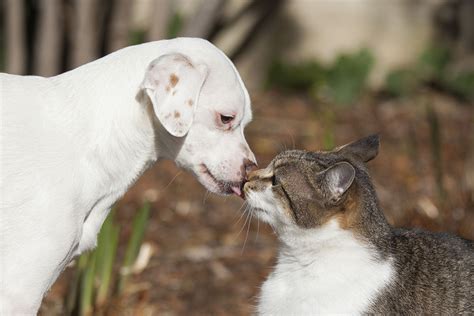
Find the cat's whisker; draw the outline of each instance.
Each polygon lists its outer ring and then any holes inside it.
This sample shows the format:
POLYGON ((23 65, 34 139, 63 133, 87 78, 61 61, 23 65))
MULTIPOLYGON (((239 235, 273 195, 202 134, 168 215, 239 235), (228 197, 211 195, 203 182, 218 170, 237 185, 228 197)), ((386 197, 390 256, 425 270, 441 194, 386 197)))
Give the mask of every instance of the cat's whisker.
POLYGON ((178 176, 182 174, 182 173, 181 169, 180 171, 178 171, 166 186, 162 189, 161 190, 161 191, 165 191, 177 178, 178 176))
POLYGON ((246 206, 247 202, 245 201, 244 201, 236 212, 236 215, 235 213, 233 220, 232 218, 233 222, 235 219, 239 214, 239 212, 242 217, 242 213, 241 211, 244 206, 246 206))
MULTIPOLYGON (((250 213, 247 213, 247 215, 245 221, 236 237, 236 238, 239 237, 246 225, 249 219, 250 215, 250 213)), ((243 245, 243 246, 244 248, 245 247, 246 239, 246 237, 243 245)), ((243 248, 242 247, 241 252, 241 256, 243 252, 243 248)))
POLYGON ((244 212, 245 216, 246 215, 244 223, 239 231, 236 236, 237 239, 243 230, 245 226, 246 225, 250 214, 247 208, 246 208, 244 212))
POLYGON ((251 223, 252 213, 252 209, 250 209, 248 213, 249 214, 248 217, 249 218, 248 223, 246 235, 241 251, 241 255, 242 255, 245 248, 248 237, 249 232, 251 223))
POLYGON ((259 226, 260 220, 259 222, 259 218, 257 215, 257 231, 255 239, 256 242, 258 240, 259 232, 259 228, 260 224, 259 226))
MULTIPOLYGON (((243 206, 245 206, 245 208, 243 212, 241 212, 241 214, 238 220, 233 226, 235 226, 239 224, 242 219, 242 218, 246 213, 248 211, 248 207, 250 207, 244 203, 243 206)), ((240 210, 242 207, 238 210, 240 211, 240 210)))

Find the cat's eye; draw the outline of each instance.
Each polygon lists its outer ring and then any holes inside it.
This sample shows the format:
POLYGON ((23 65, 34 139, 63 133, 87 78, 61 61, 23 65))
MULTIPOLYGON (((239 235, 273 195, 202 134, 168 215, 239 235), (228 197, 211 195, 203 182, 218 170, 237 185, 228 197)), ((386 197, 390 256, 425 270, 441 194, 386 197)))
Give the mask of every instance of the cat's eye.
POLYGON ((224 115, 222 114, 220 115, 221 123, 225 125, 233 121, 234 117, 235 116, 228 115, 224 115))
POLYGON ((275 186, 276 184, 276 177, 273 175, 271 179, 272 183, 272 186, 275 186))

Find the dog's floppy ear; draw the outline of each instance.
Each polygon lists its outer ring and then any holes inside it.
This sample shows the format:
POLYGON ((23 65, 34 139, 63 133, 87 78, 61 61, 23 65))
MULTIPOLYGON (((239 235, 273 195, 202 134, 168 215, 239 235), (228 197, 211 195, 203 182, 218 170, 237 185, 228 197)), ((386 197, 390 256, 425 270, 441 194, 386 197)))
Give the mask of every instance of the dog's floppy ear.
POLYGON ((167 131, 174 136, 181 137, 187 134, 194 119, 194 114, 198 101, 199 95, 207 74, 207 68, 204 64, 194 65, 189 58, 183 54, 173 53, 164 55, 152 61, 146 71, 145 78, 141 85, 152 102, 155 114, 167 131))

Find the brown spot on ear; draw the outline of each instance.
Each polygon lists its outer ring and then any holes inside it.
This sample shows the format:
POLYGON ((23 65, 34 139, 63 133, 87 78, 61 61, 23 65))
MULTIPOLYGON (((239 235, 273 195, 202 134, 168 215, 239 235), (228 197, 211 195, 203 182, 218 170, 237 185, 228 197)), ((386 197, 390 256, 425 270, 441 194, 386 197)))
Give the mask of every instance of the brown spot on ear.
POLYGON ((170 75, 170 85, 173 87, 175 87, 179 81, 179 77, 175 74, 174 73, 170 75))
POLYGON ((180 112, 176 111, 174 111, 174 118, 179 118, 181 116, 180 112))
POLYGON ((170 92, 171 88, 169 85, 167 86, 166 86, 165 90, 167 91, 165 92, 170 92))
POLYGON ((195 102, 191 99, 188 99, 187 104, 188 106, 192 106, 194 103, 195 102))

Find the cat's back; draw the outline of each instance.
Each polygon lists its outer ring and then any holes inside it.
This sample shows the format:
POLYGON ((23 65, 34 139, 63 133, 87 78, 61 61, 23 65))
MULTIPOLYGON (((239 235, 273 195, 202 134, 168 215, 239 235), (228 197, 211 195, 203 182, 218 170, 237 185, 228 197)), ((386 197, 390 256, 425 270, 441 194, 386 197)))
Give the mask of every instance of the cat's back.
POLYGON ((387 246, 387 250, 394 261, 395 276, 391 283, 381 294, 372 306, 371 311, 378 313, 417 314, 474 314, 474 242, 460 238, 450 234, 442 233, 436 233, 418 230, 394 229, 391 241, 387 246))

